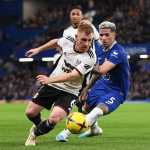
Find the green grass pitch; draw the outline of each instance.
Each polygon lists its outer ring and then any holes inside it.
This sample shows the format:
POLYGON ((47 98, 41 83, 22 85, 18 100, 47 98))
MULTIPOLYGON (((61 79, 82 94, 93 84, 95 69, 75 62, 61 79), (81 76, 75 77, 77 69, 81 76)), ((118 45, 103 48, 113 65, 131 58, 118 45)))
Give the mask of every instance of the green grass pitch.
MULTIPOLYGON (((26 104, 0 104, 0 150, 59 150, 150 150, 150 103, 130 104, 126 103, 120 107, 117 111, 111 114, 100 119, 99 122, 104 132, 102 136, 87 138, 82 139, 78 138, 78 135, 72 135, 67 143, 60 143, 55 141, 55 135, 61 130, 65 127, 65 121, 63 121, 58 125, 56 127, 53 131, 46 135, 38 138, 38 145, 36 146, 24 147, 24 143, 28 134, 28 131, 32 124, 27 120, 24 114, 24 109, 25 111, 26 104)), ((48 115, 48 111, 44 111, 43 116, 45 119, 48 115)))

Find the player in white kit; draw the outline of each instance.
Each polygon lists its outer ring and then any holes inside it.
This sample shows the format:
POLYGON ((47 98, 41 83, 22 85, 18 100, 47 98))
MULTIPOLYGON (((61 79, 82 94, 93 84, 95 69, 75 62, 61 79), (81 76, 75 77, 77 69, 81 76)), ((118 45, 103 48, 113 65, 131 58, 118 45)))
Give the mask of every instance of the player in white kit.
POLYGON ((48 48, 55 48, 59 47, 62 52, 61 56, 56 67, 50 76, 48 77, 44 75, 38 75, 37 80, 43 85, 37 93, 33 97, 32 101, 28 105, 26 110, 26 114, 29 120, 33 122, 35 126, 31 130, 27 139, 25 143, 26 146, 31 145, 36 145, 36 137, 47 133, 52 130, 55 126, 59 122, 68 115, 71 110, 72 103, 74 99, 76 99, 79 93, 80 88, 81 88, 84 76, 93 69, 94 64, 96 63, 96 59, 95 50, 93 44, 93 28, 89 24, 81 23, 78 27, 77 35, 75 36, 75 40, 73 40, 63 37, 59 39, 55 39, 37 48, 31 49, 25 54, 29 57, 31 57, 48 48), (43 122, 40 117, 40 112, 45 108, 50 109, 52 106, 52 110, 48 119, 43 122))
MULTIPOLYGON (((65 38, 72 40, 74 39, 77 32, 77 27, 79 23, 83 23, 91 25, 92 29, 93 27, 94 35, 94 42, 97 41, 101 44, 99 34, 97 30, 93 24, 89 21, 87 17, 83 17, 81 8, 79 7, 74 7, 70 12, 70 18, 71 26, 70 26, 66 29, 65 29, 63 33, 63 37, 67 37, 65 38)), ((57 136, 56 134, 56 141, 63 142, 69 141, 68 140, 68 136, 72 134, 71 133, 68 129, 66 129, 62 130, 57 136)), ((92 134, 93 136, 96 135, 102 134, 103 130, 98 126, 97 121, 94 126, 93 124, 92 130, 91 128, 92 134)), ((90 77, 90 75, 91 74, 87 75, 85 80, 87 84, 90 77)), ((76 100, 76 104, 78 107, 82 107, 79 101, 76 100)))

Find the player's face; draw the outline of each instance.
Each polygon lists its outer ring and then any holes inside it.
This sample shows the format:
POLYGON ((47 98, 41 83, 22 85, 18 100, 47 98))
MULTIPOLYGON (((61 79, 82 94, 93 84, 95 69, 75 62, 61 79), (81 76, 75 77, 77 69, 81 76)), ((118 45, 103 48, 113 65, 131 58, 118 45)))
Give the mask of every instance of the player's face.
POLYGON ((85 32, 78 32, 76 36, 76 39, 75 50, 82 53, 83 52, 84 52, 88 51, 92 44, 93 38, 93 33, 89 34, 88 34, 85 32))
POLYGON ((105 48, 109 48, 115 40, 115 36, 116 36, 115 32, 112 32, 111 29, 101 29, 100 32, 100 39, 102 43, 102 44, 104 47, 105 48))
POLYGON ((73 9, 70 13, 70 17, 71 25, 72 23, 73 27, 77 27, 79 24, 82 18, 82 14, 81 10, 77 9, 73 9))

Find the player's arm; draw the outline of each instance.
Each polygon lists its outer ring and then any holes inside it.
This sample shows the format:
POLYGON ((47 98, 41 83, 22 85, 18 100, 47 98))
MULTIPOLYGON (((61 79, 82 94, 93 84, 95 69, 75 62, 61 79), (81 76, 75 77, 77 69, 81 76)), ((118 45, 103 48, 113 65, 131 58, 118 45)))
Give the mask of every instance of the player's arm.
POLYGON ((85 101, 86 100, 88 91, 93 85, 98 78, 100 78, 100 74, 96 73, 92 73, 92 75, 90 79, 88 84, 84 87, 80 93, 79 97, 79 101, 85 101))
POLYGON ((25 55, 28 57, 31 57, 41 52, 50 49, 48 48, 53 48, 51 49, 59 47, 58 43, 58 39, 53 39, 48 42, 36 48, 31 49, 27 51, 25 55))
POLYGON ((80 94, 79 99, 81 101, 85 101, 87 96, 88 91, 93 85, 98 78, 100 78, 101 75, 104 75, 109 71, 116 66, 116 65, 111 62, 106 60, 102 65, 98 65, 98 64, 94 67, 92 76, 89 82, 83 89, 80 94))
POLYGON ((97 65, 94 69, 94 71, 100 74, 100 75, 104 75, 116 66, 117 65, 113 63, 107 60, 105 61, 104 62, 102 65, 97 65))
POLYGON ((74 69, 69 73, 65 73, 65 72, 59 75, 55 75, 48 77, 44 75, 39 75, 36 77, 38 81, 39 81, 43 84, 58 83, 68 81, 72 81, 80 77, 81 75, 81 73, 75 69, 74 69))

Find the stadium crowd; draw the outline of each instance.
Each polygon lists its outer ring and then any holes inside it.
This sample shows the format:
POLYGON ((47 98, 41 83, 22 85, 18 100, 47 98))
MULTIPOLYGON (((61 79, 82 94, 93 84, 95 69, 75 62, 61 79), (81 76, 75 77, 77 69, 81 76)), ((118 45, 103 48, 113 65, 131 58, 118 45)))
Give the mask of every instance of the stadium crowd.
MULTIPOLYGON (((48 74, 50 70, 51 69, 47 69, 47 64, 41 64, 40 62, 36 63, 29 63, 22 64, 10 61, 10 62, 5 63, 1 63, 0 76, 0 100, 5 100, 9 101, 15 99, 19 100, 24 99, 31 99, 32 96, 34 92, 39 87, 39 83, 35 80, 36 75, 40 73, 44 74, 48 74)), ((136 70, 132 73, 131 86, 128 99, 136 100, 143 99, 150 99, 150 89, 149 91, 150 83, 149 77, 150 75, 150 71, 148 70, 139 69, 137 70, 136 70)), ((143 66, 139 67, 142 68, 142 67, 143 66)))
POLYGON ((132 80, 131 84, 132 83, 130 91, 129 98, 133 99, 131 100, 144 99, 149 99, 150 97, 150 89, 149 91, 150 83, 150 79, 149 81, 150 74, 150 70, 144 70, 142 67, 142 65, 139 70, 133 72, 132 75, 132 80))
MULTIPOLYGON (((115 1, 109 0, 101 0, 103 1, 95 0, 88 0, 90 1, 82 0, 76 0, 75 4, 80 3, 81 6, 83 6, 83 11, 86 16, 90 17, 96 27, 97 27, 100 22, 107 19, 115 22, 118 28, 118 33, 119 37, 118 41, 123 44, 149 42, 150 40, 150 0, 133 0, 135 1, 125 0, 123 2, 120 0, 115 1)), ((25 30, 30 28, 34 29, 37 28, 41 28, 45 31, 35 36, 31 39, 21 40, 15 40, 11 38, 11 35, 0 29, 0 44, 5 42, 8 43, 12 43, 11 48, 13 52, 10 56, 15 57, 15 53, 23 48, 27 49, 38 46, 52 38, 61 36, 63 31, 69 24, 69 20, 68 18, 70 9, 74 3, 68 4, 67 0, 57 1, 59 0, 52 0, 47 6, 47 8, 41 8, 37 13, 27 20, 19 21, 16 26, 19 29, 25 30)), ((35 64, 29 65, 17 63, 16 61, 10 61, 0 60, 0 90, 0 99, 4 99, 8 100, 15 99, 26 99, 31 98, 32 93, 34 88, 37 87, 35 80, 35 76, 38 72, 38 69, 36 69, 35 64)), ((134 99, 146 98, 150 98, 150 89, 149 91, 150 83, 149 79, 150 71, 137 70, 132 73, 132 86, 130 91, 129 98, 134 99)))
MULTIPOLYGON (((148 42, 150 38, 150 28, 149 30, 150 22, 150 11, 149 7, 150 7, 149 1, 142 1, 136 0, 134 1, 126 0, 123 2, 120 0, 115 1, 117 2, 113 2, 110 0, 101 1, 95 0, 85 1, 83 0, 82 3, 80 1, 81 7, 83 2, 83 11, 85 15, 91 17, 91 19, 95 25, 96 26, 101 22, 104 20, 110 20, 115 22, 118 27, 119 40, 122 44, 125 43, 131 43, 148 42)), ((50 3, 47 8, 42 8, 33 16, 27 20, 23 22, 23 27, 33 27, 35 28, 41 26, 49 28, 47 35, 51 37, 58 36, 65 27, 68 26, 69 22, 67 17, 69 16, 68 14, 71 7, 71 3, 67 5, 66 6, 65 0, 63 0, 56 5, 54 4, 58 1, 52 1, 50 6, 50 3), (55 6, 57 7, 52 7, 55 6)))
MULTIPOLYGON (((118 39, 122 44, 133 43, 149 42, 150 36, 150 28, 149 30, 150 22, 150 5, 148 0, 142 1, 144 0, 134 0, 136 1, 125 0, 124 3, 120 0, 115 1, 117 2, 113 2, 110 0, 100 1, 96 0, 82 1, 81 2, 77 0, 76 3, 80 3, 81 7, 82 5, 83 11, 86 16, 90 17, 93 22, 93 24, 97 27, 99 23, 103 21, 103 20, 107 20, 114 21, 118 27, 118 35, 119 39, 118 39)), ((67 0, 63 0, 57 4, 57 0, 54 1, 49 2, 47 1, 48 4, 46 8, 41 7, 38 11, 26 20, 20 21, 20 19, 17 23, 17 28, 27 29, 28 28, 38 28, 43 27, 41 28, 47 29, 46 30, 41 37, 41 35, 34 37, 34 40, 39 39, 43 41, 44 39, 44 42, 51 38, 58 37, 62 35, 62 31, 69 25, 69 20, 68 18, 70 9, 74 3, 73 2, 68 4, 67 0)), ((1 30, 0 33, 0 41, 2 38, 1 34, 4 38, 12 36, 10 35, 4 35, 1 30)), ((31 39, 26 41, 31 42, 31 39)), ((19 41, 22 42, 24 41, 19 41)))

